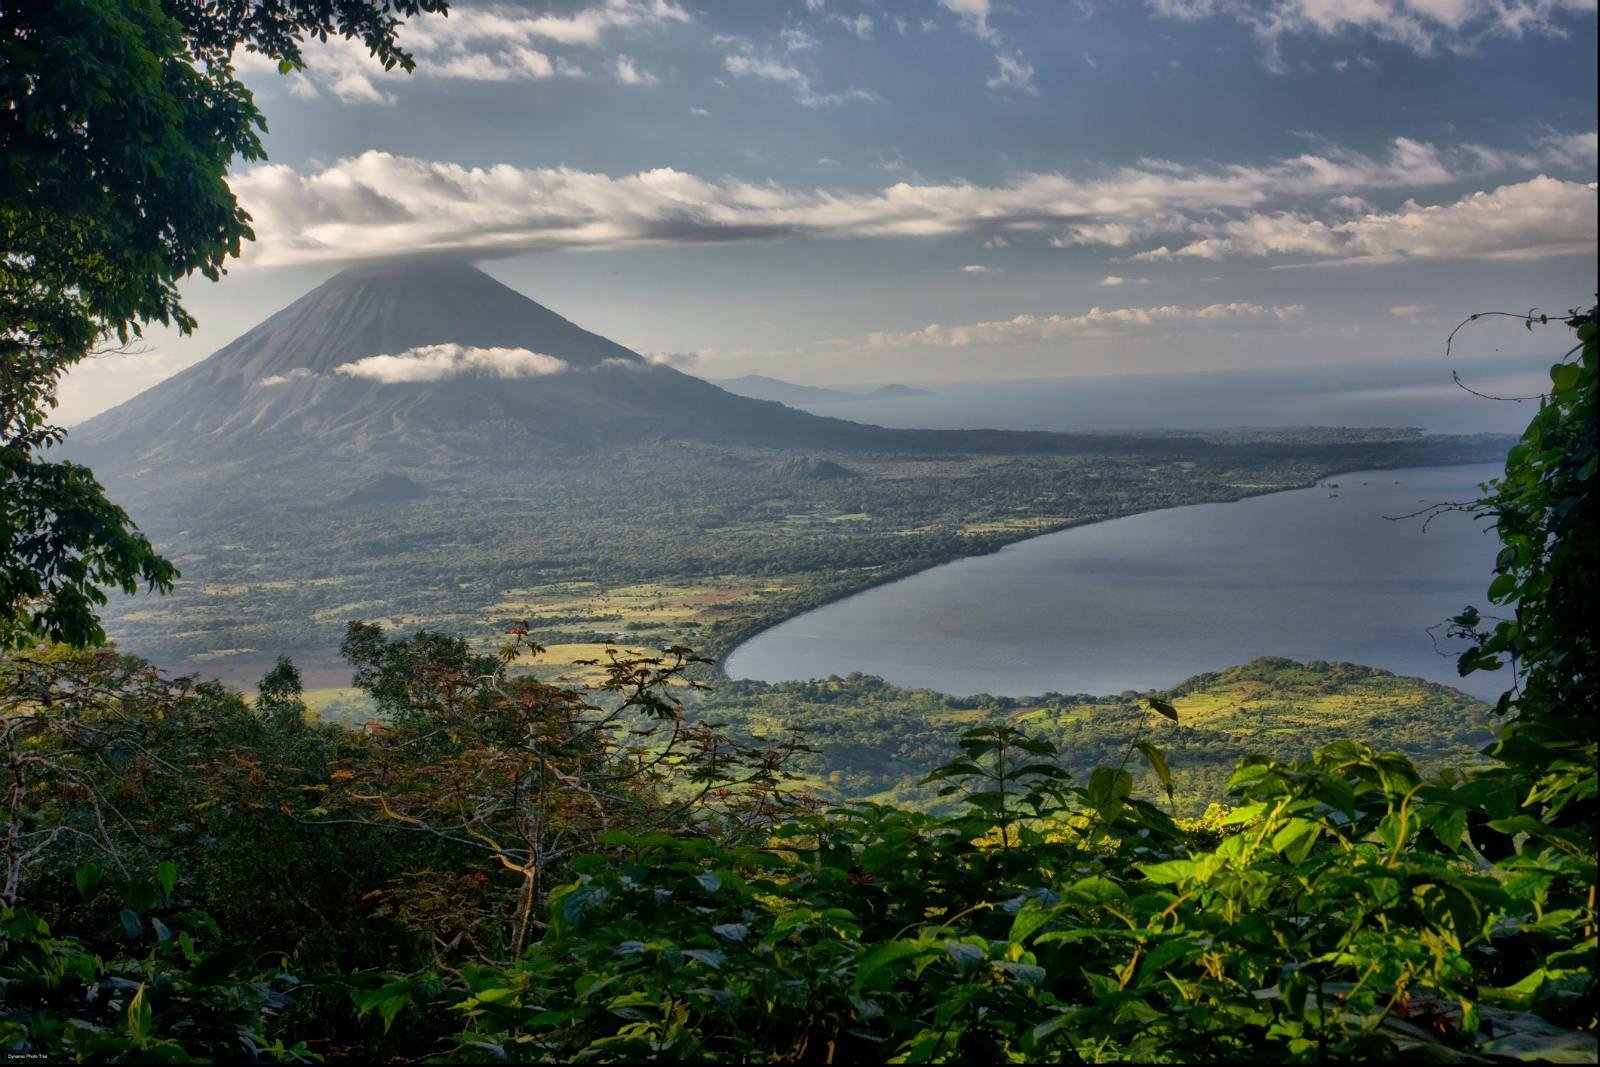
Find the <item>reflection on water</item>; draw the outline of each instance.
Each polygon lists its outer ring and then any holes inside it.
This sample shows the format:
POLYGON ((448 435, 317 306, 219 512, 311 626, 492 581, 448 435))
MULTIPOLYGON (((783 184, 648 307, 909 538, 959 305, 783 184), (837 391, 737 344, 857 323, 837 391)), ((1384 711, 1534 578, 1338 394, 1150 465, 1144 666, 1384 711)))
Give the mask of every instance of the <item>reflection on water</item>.
POLYGON ((1354 473, 1330 478, 1339 485, 1155 512, 1045 535, 987 556, 947 564, 807 613, 764 632, 737 648, 726 663, 730 676, 777 681, 865 671, 901 685, 961 694, 1109 693, 1170 685, 1199 672, 1217 670, 1264 655, 1351 661, 1439 681, 1489 698, 1506 685, 1495 675, 1456 676, 1453 655, 1442 655, 1428 629, 1472 602, 1482 607, 1498 542, 1475 519, 1458 513, 1443 514, 1424 531, 1420 520, 1388 521, 1431 502, 1468 500, 1499 467, 1478 465, 1354 473))

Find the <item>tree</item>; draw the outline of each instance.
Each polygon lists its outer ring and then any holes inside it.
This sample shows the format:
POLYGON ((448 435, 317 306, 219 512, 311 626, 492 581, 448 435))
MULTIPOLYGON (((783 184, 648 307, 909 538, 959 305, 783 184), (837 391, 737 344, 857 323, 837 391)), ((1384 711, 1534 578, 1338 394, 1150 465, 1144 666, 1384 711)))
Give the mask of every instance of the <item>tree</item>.
POLYGON ((307 708, 303 698, 303 686, 301 672, 288 657, 280 656, 271 670, 264 675, 258 684, 257 713, 262 720, 281 730, 293 729, 304 725, 307 708))
POLYGON ((177 575, 83 466, 43 459, 66 435, 49 421, 61 377, 106 340, 125 344, 153 321, 190 331, 196 323, 182 305, 176 285, 195 272, 215 280, 253 233, 225 178, 232 160, 265 158, 259 136, 265 120, 231 64, 238 49, 264 54, 286 71, 302 66, 301 42, 308 36, 359 38, 385 67, 415 65, 395 40, 402 17, 446 10, 446 0, 57 0, 7 5, 0 12, 0 528, 0 644, 19 647, 37 636, 82 645, 104 641, 95 610, 105 602, 104 588, 169 590, 177 575))
MULTIPOLYGON (((1595 604, 1600 565, 1600 503, 1596 494, 1600 456, 1596 419, 1598 306, 1572 311, 1560 321, 1576 332, 1577 343, 1549 371, 1551 386, 1521 439, 1509 452, 1504 475, 1487 486, 1488 494, 1466 509, 1493 522, 1502 545, 1487 596, 1490 603, 1509 610, 1509 617, 1490 619, 1471 606, 1453 620, 1455 632, 1473 642, 1460 659, 1461 674, 1510 665, 1514 686, 1501 696, 1497 710, 1510 714, 1494 750, 1526 799, 1524 806, 1545 822, 1582 837, 1591 855, 1595 847, 1597 722, 1595 604)), ((1530 328, 1550 322, 1548 315, 1519 316, 1530 328)))

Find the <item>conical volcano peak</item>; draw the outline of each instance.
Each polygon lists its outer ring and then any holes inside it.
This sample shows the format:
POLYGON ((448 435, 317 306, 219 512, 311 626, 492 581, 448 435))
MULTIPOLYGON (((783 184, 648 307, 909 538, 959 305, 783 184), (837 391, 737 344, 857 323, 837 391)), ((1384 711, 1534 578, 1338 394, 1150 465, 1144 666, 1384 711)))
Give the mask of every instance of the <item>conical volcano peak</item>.
POLYGON ((429 346, 450 344, 468 347, 520 349, 557 358, 572 366, 587 367, 608 359, 637 361, 640 357, 625 348, 585 330, 457 258, 427 257, 366 263, 341 272, 220 351, 198 367, 218 376, 240 375, 253 380, 299 373, 326 373, 351 362, 376 355, 397 355, 429 346))

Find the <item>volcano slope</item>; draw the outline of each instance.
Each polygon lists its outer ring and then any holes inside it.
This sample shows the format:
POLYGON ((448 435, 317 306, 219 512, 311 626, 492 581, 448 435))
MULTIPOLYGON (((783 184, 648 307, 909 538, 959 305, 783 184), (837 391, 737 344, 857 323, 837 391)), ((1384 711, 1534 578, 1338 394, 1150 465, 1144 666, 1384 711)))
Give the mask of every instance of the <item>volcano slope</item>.
POLYGON ((528 620, 559 663, 581 659, 606 642, 684 642, 714 654, 782 617, 878 582, 1056 528, 1151 509, 1304 485, 1343 469, 1483 461, 1504 455, 1505 441, 1392 431, 1316 429, 1221 433, 1073 434, 895 430, 817 416, 725 391, 590 333, 461 261, 413 260, 360 267, 340 274, 196 365, 73 430, 67 452, 90 465, 184 574, 173 595, 115 600, 107 627, 120 644, 169 666, 250 681, 280 652, 300 656, 313 681, 340 675, 334 650, 348 619, 441 628, 492 641, 510 620, 528 620), (849 470, 851 478, 814 478, 826 463, 849 470))

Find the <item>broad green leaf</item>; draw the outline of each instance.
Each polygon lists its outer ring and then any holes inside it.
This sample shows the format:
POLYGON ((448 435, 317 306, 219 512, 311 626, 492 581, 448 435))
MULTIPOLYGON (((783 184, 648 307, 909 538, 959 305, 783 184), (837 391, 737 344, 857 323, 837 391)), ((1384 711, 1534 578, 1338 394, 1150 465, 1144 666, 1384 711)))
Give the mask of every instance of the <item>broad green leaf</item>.
POLYGON ((1163 751, 1149 742, 1141 741, 1136 743, 1135 747, 1144 757, 1154 771, 1165 790, 1170 802, 1175 803, 1173 782, 1172 775, 1163 751))

